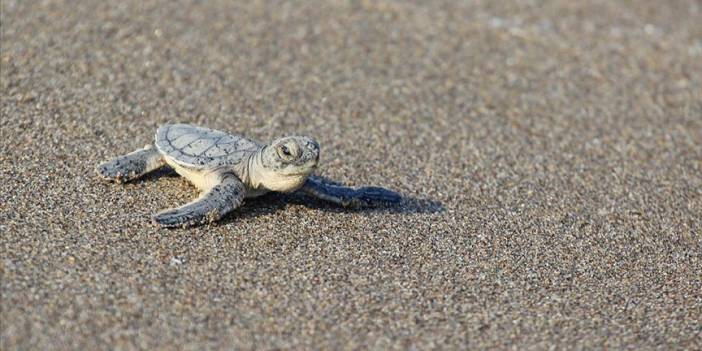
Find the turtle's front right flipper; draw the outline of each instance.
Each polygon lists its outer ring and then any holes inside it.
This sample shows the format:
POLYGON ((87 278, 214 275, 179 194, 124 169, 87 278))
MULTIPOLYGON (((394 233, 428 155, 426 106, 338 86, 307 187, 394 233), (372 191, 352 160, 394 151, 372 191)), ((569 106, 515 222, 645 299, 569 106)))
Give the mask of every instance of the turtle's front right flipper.
POLYGON ((335 185, 324 182, 322 178, 310 176, 306 181, 301 190, 303 192, 314 197, 346 207, 372 207, 396 204, 401 201, 401 196, 395 192, 381 187, 369 187, 353 188, 335 185))
POLYGON ((245 196, 245 188, 242 182, 235 176, 231 174, 227 174, 221 177, 221 182, 210 189, 210 190, 204 193, 197 199, 187 204, 177 208, 166 210, 157 214, 153 218, 153 222, 163 227, 186 227, 210 223, 218 220, 241 205, 245 196))
POLYGON ((158 169, 165 165, 163 157, 153 145, 148 145, 144 148, 115 158, 99 165, 96 168, 97 173, 103 178, 118 183, 124 183, 138 178, 148 173, 158 169))

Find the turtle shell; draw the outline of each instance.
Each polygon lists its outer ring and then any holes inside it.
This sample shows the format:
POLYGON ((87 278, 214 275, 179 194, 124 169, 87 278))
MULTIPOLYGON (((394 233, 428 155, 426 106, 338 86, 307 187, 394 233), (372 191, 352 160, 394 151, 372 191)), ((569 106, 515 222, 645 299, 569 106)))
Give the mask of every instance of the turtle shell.
POLYGON ((202 169, 213 168, 241 163, 245 156, 260 149, 261 145, 254 141, 239 135, 231 134, 221 131, 184 124, 167 124, 157 129, 155 143, 159 151, 179 164, 186 167, 202 169))

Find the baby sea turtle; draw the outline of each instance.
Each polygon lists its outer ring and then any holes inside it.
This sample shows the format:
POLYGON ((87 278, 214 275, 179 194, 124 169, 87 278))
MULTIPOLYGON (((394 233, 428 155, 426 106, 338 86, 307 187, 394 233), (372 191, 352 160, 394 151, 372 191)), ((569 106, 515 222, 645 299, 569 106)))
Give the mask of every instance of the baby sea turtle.
POLYGON ((154 143, 142 149, 115 158, 98 166, 96 170, 101 177, 119 183, 128 182, 167 165, 196 186, 202 193, 197 199, 183 206, 166 210, 155 215, 152 220, 162 227, 184 227, 209 223, 218 220, 241 205, 244 199, 259 196, 269 192, 291 192, 299 190, 311 196, 347 207, 372 206, 384 203, 398 203, 401 196, 391 191, 377 187, 350 188, 326 183, 319 177, 311 175, 318 165, 320 150, 319 144, 311 138, 300 136, 288 136, 263 144, 236 134, 185 124, 166 124, 157 129, 154 143))

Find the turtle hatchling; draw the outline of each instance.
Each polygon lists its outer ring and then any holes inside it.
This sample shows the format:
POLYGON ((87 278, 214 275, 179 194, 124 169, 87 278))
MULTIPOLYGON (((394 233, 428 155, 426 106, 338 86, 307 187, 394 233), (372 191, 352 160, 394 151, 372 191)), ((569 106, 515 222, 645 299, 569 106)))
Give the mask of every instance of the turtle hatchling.
POLYGON ((128 182, 167 165, 189 181, 201 191, 201 195, 193 201, 180 207, 166 210, 153 216, 154 223, 163 227, 185 227, 210 223, 218 220, 242 205, 244 198, 256 197, 269 192, 288 192, 300 191, 314 197, 346 207, 358 207, 397 203, 401 197, 396 193, 380 187, 351 188, 332 184, 313 174, 319 162, 320 146, 314 139, 302 136, 289 136, 277 139, 266 145, 240 135, 186 124, 166 124, 156 130, 155 143, 125 155, 119 156, 98 166, 96 170, 101 177, 117 183, 128 182))

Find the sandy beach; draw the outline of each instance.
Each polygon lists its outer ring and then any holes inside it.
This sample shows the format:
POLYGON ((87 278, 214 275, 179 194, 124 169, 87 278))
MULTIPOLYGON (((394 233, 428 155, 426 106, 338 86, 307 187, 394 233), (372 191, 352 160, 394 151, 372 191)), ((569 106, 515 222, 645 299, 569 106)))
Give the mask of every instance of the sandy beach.
POLYGON ((449 1, 423 2, 379 1, 206 1, 2 1, 0 45, 0 350, 83 349, 350 349, 702 349, 702 3, 698 1, 449 1), (174 230, 160 229, 149 221, 153 213, 193 200, 198 191, 171 171, 163 170, 124 186, 101 181, 93 170, 98 163, 152 143, 156 127, 171 120, 239 133, 264 142, 289 133, 313 136, 322 145, 319 174, 349 186, 380 185, 403 194, 398 207, 348 211, 298 194, 274 194, 251 200, 216 225, 174 230))

